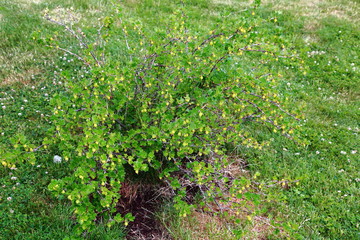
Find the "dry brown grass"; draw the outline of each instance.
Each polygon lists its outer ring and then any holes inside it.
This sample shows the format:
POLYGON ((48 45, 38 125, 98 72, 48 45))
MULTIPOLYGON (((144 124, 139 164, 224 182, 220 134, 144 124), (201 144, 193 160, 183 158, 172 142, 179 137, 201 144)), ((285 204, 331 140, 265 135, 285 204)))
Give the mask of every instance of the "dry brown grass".
POLYGON ((32 76, 40 73, 40 70, 38 69, 29 69, 25 70, 20 73, 14 73, 10 74, 6 77, 0 82, 0 86, 9 85, 16 83, 20 83, 24 85, 29 85, 31 81, 32 76))
MULTIPOLYGON (((268 239, 270 235, 272 235, 274 231, 277 227, 273 225, 270 219, 265 216, 255 216, 251 218, 251 221, 248 221, 249 214, 244 210, 238 213, 236 217, 242 221, 242 225, 235 224, 231 217, 220 217, 206 212, 198 211, 193 211, 191 215, 181 220, 179 228, 186 229, 187 234, 183 234, 181 239, 204 240, 232 240, 237 238, 232 231, 233 227, 241 228, 245 233, 241 239, 252 240, 261 240, 268 239)), ((275 236, 279 239, 285 239, 289 236, 281 229, 279 229, 280 232, 275 236)), ((176 236, 181 236, 181 234, 176 233, 176 236)))
POLYGON ((207 213, 197 211, 193 211, 191 217, 183 219, 182 224, 185 229, 192 233, 191 238, 195 240, 230 240, 235 239, 233 234, 229 228, 228 224, 225 220, 218 216, 214 216, 207 213))
POLYGON ((274 10, 282 12, 287 11, 291 12, 294 17, 300 18, 300 17, 304 19, 304 29, 309 33, 303 37, 306 43, 313 43, 319 41, 315 34, 311 34, 321 27, 322 19, 329 17, 335 17, 341 20, 348 21, 352 23, 360 23, 359 19, 360 9, 360 4, 352 1, 336 0, 300 0, 296 1, 292 0, 262 0, 263 5, 267 6, 271 6, 274 10))
MULTIPOLYGON (((190 216, 180 219, 180 222, 176 226, 168 225, 167 216, 160 217, 163 224, 177 239, 206 240, 230 240, 237 239, 233 232, 233 228, 240 228, 246 233, 241 239, 261 240, 266 239, 272 234, 275 228, 271 223, 270 219, 263 215, 259 215, 253 216, 254 211, 259 207, 249 200, 244 198, 230 197, 230 202, 223 202, 219 201, 206 204, 202 209, 193 210, 190 216), (241 225, 235 223, 235 219, 240 219, 241 225), (221 212, 225 213, 227 214, 218 214, 221 212)), ((246 162, 242 159, 234 157, 229 159, 233 163, 220 171, 222 175, 232 179, 243 177, 250 178, 249 173, 246 169, 246 162)), ((286 238, 286 233, 280 229, 280 233, 276 236, 280 238, 278 239, 286 238)), ((220 183, 218 185, 225 195, 227 191, 227 188, 220 183)))
POLYGON ((22 54, 18 48, 15 48, 9 53, 2 52, 0 55, 0 65, 2 69, 2 74, 6 75, 0 80, 0 86, 8 85, 16 83, 27 84, 31 81, 32 76, 40 73, 40 69, 34 68, 32 64, 28 64, 34 61, 34 54, 31 52, 23 52, 22 54), (13 66, 17 66, 18 67, 17 71, 13 66))
POLYGON ((76 12, 72 9, 70 8, 66 8, 58 7, 46 13, 52 19, 56 21, 60 22, 64 24, 73 24, 79 22, 81 18, 82 17, 80 13, 76 12))
POLYGON ((14 0, 14 3, 16 3, 25 8, 27 8, 31 7, 32 4, 39 4, 45 1, 43 0, 14 0))
POLYGON ((249 5, 253 2, 250 0, 245 1, 231 0, 212 0, 212 3, 215 4, 233 5, 249 5))
POLYGON ((329 16, 336 17, 340 19, 352 22, 358 22, 359 14, 360 4, 352 1, 334 0, 301 0, 297 1, 289 0, 262 0, 263 4, 266 5, 271 4, 275 10, 282 11, 291 11, 295 16, 308 17, 308 21, 307 25, 313 25, 313 23, 329 16))

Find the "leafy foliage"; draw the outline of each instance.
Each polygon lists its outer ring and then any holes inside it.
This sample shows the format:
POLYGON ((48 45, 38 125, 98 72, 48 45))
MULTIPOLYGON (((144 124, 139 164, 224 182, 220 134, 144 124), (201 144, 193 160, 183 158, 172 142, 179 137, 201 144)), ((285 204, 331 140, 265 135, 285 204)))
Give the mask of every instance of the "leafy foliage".
MULTIPOLYGON (((68 52, 84 63, 89 74, 83 78, 73 78, 73 71, 64 71, 65 91, 54 96, 50 103, 54 106, 51 134, 43 143, 44 148, 57 148, 72 173, 68 176, 52 181, 48 188, 60 196, 64 196, 72 202, 79 224, 78 233, 92 229, 96 221, 103 220, 110 226, 117 222, 127 223, 133 220, 132 214, 120 215, 116 207, 119 200, 122 183, 136 175, 145 176, 150 172, 160 182, 168 184, 172 190, 174 203, 181 216, 189 214, 194 205, 186 201, 186 190, 189 182, 197 187, 205 201, 229 200, 236 197, 258 202, 258 196, 249 191, 243 194, 250 181, 227 176, 224 170, 235 161, 230 156, 233 149, 239 146, 261 150, 269 144, 269 140, 258 137, 255 130, 275 132, 296 140, 292 135, 297 126, 296 119, 301 118, 294 113, 286 110, 286 97, 277 91, 277 82, 281 76, 277 68, 279 62, 287 66, 302 67, 296 53, 286 47, 286 42, 276 35, 262 33, 268 24, 276 24, 276 19, 264 19, 256 15, 256 6, 236 17, 229 16, 207 33, 194 31, 191 17, 184 6, 179 6, 157 29, 148 29, 138 21, 126 23, 118 13, 104 18, 95 43, 89 44, 84 34, 56 20, 49 18, 52 22, 62 25, 81 44, 82 52, 76 53, 59 46, 58 37, 47 37, 41 41, 52 47, 68 52), (126 47, 125 60, 115 61, 106 57, 114 37, 121 39, 126 47), (116 31, 115 25, 120 25, 121 33, 116 31)), ((27 151, 32 160, 35 146, 27 144, 27 140, 21 137, 13 141, 18 152, 27 151)), ((15 157, 2 164, 11 166, 16 161, 15 157)), ((34 38, 41 38, 41 34, 35 34, 34 38)), ((236 202, 230 206, 236 208, 236 202)))

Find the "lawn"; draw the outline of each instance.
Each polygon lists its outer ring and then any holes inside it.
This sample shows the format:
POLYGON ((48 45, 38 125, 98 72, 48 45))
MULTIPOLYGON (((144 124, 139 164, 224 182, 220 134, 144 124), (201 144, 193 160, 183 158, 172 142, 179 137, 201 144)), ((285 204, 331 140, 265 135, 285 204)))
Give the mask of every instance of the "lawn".
MULTIPOLYGON (((305 144, 301 145, 279 135, 259 130, 254 134, 271 139, 271 147, 261 151, 240 146, 235 147, 233 155, 243 161, 241 168, 243 176, 251 180, 251 187, 261 195, 261 204, 255 208, 251 202, 248 208, 255 212, 246 218, 245 209, 243 221, 236 223, 195 210, 191 216, 179 218, 170 202, 156 212, 156 218, 161 226, 157 226, 157 238, 190 239, 234 239, 231 231, 236 231, 245 239, 360 239, 360 217, 359 209, 360 183, 359 139, 360 117, 360 15, 360 2, 340 0, 295 1, 285 0, 264 0, 256 13, 265 18, 276 19, 276 23, 262 29, 270 35, 276 33, 299 54, 305 67, 303 71, 289 66, 282 73, 280 91, 290 100, 290 108, 301 109, 304 119, 300 123, 300 138, 305 144), (259 190, 259 184, 267 187, 259 190)), ((69 23, 77 23, 90 38, 96 34, 93 27, 98 25, 98 19, 111 13, 112 1, 80 0, 75 1, 61 0, 5 0, 0 3, 0 146, 0 239, 61 239, 69 236, 76 224, 69 201, 65 198, 55 197, 47 188, 52 179, 59 179, 70 173, 65 164, 52 161, 59 150, 55 148, 46 149, 41 148, 36 153, 36 161, 29 160, 16 166, 5 163, 12 157, 13 146, 18 136, 25 136, 34 147, 41 146, 48 129, 52 127, 51 117, 55 111, 50 103, 53 95, 64 90, 65 86, 61 73, 68 70, 77 79, 87 78, 88 70, 80 61, 76 61, 69 53, 44 46, 39 37, 49 40, 53 38, 60 39, 63 46, 72 46, 71 51, 77 51, 80 47, 61 27, 46 20, 44 14, 69 23)), ((196 32, 207 32, 221 23, 224 16, 235 16, 251 6, 250 1, 230 0, 194 0, 186 5, 190 13, 188 18, 196 32)), ((161 27, 157 19, 171 14, 177 6, 173 1, 126 0, 120 1, 124 18, 155 29, 161 27)), ((91 234, 81 235, 85 239, 125 239, 126 229, 121 223, 109 228, 100 222, 91 234)), ((127 61, 126 44, 114 38, 108 49, 109 59, 116 61, 127 61)))

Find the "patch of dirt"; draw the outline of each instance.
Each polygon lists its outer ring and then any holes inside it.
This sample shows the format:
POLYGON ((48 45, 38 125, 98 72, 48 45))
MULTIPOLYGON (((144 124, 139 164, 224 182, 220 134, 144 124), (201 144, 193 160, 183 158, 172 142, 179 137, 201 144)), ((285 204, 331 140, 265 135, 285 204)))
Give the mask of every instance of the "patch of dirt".
MULTIPOLYGON (((127 240, 171 240, 173 239, 165 227, 167 223, 160 220, 154 214, 161 210, 162 203, 166 200, 172 199, 173 193, 169 185, 154 185, 148 184, 127 182, 122 185, 120 193, 121 197, 117 205, 117 211, 123 215, 130 213, 135 217, 134 222, 129 223, 127 230, 127 240)), ((221 237, 215 239, 227 239, 232 240, 232 234, 228 227, 228 222, 212 213, 220 211, 215 204, 213 212, 193 211, 193 216, 189 216, 194 220, 193 223, 184 221, 182 224, 185 229, 190 229, 192 239, 204 240, 208 238, 209 234, 221 237)), ((233 157, 231 164, 221 170, 221 175, 232 179, 247 174, 246 168, 246 162, 242 159, 233 157)), ((187 188, 186 201, 190 204, 194 203, 195 197, 201 191, 199 186, 189 181, 179 172, 178 178, 182 186, 187 188)), ((227 188, 225 185, 221 187, 227 188)))
POLYGON ((158 186, 130 183, 124 183, 121 189, 120 193, 122 197, 121 198, 117 205, 117 211, 123 214, 130 213, 135 217, 134 221, 129 223, 127 230, 128 231, 127 238, 129 240, 172 240, 170 235, 157 219, 154 212, 158 211, 164 198, 164 194, 158 186))

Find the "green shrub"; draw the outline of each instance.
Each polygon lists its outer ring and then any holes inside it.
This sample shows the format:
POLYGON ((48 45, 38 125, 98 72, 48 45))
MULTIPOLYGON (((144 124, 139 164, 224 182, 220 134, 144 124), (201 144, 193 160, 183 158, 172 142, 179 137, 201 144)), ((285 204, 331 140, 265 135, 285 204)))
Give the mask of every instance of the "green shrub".
MULTIPOLYGON (((255 131, 272 131, 291 138, 299 117, 286 110, 286 97, 277 91, 277 82, 281 76, 278 71, 278 62, 293 67, 300 67, 296 54, 286 47, 280 36, 264 33, 267 24, 276 24, 276 19, 263 19, 257 16, 255 7, 236 16, 230 16, 209 32, 193 31, 194 22, 184 6, 179 7, 155 29, 149 29, 138 21, 134 23, 121 21, 121 15, 104 17, 98 40, 93 44, 87 44, 85 38, 70 27, 65 28, 82 44, 83 51, 75 56, 87 65, 89 75, 73 79, 73 71, 64 71, 63 76, 66 80, 66 90, 54 96, 51 102, 54 107, 52 135, 45 139, 43 147, 57 149, 72 174, 64 178, 51 181, 49 188, 60 196, 65 196, 72 202, 79 226, 78 231, 91 230, 97 220, 105 221, 110 226, 117 222, 127 223, 133 220, 132 214, 120 215, 116 207, 119 200, 122 183, 138 175, 148 181, 150 173, 155 180, 171 187, 175 206, 181 216, 189 214, 194 205, 185 201, 187 186, 196 186, 205 201, 228 200, 233 197, 244 197, 254 202, 258 201, 258 196, 250 192, 241 195, 251 182, 244 178, 237 179, 226 173, 227 167, 234 162, 234 158, 229 158, 233 149, 238 146, 262 149, 270 143, 269 139, 261 139, 255 131), (119 38, 124 42, 118 49, 126 49, 123 61, 106 55, 115 49, 111 42, 119 38)), ((14 141, 19 153, 23 151, 32 152, 35 146, 25 144, 26 139, 14 141)), ((60 46, 51 37, 43 41, 57 49, 68 49, 60 46)), ((13 166, 11 161, 2 164, 13 166)))

